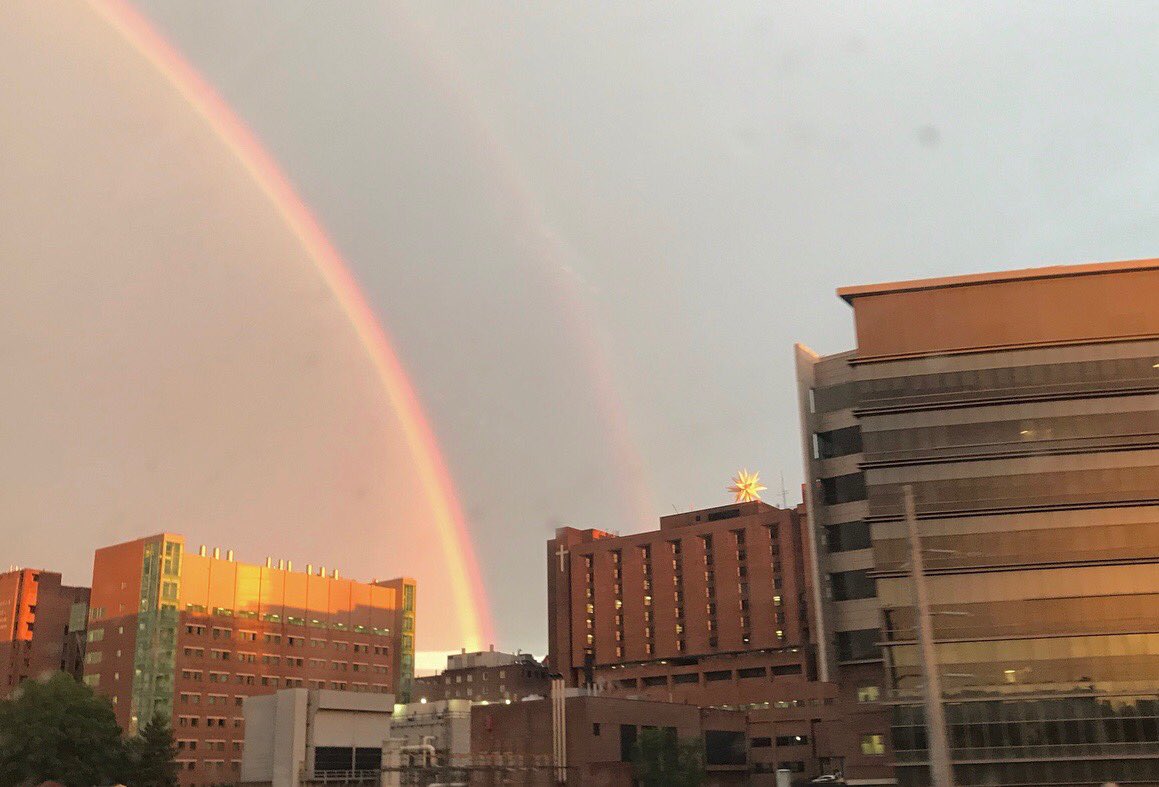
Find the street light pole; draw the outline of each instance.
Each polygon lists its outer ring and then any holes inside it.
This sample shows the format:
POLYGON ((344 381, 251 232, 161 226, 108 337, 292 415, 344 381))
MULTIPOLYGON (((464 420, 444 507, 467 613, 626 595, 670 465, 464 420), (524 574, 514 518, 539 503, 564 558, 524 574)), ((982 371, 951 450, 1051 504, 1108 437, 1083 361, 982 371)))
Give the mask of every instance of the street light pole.
POLYGON ((931 780, 933 787, 953 787, 953 776, 948 744, 942 692, 935 651, 921 544, 917 524, 912 485, 903 486, 904 505, 911 555, 911 571, 916 629, 925 688, 924 695, 931 780))

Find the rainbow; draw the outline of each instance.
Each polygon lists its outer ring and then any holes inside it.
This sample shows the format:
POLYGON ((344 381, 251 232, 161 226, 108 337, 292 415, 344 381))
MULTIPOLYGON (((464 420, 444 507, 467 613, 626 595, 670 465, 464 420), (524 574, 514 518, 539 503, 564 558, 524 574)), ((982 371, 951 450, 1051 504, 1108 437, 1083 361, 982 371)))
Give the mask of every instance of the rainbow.
POLYGON ((501 124, 493 120, 467 78, 467 71, 451 49, 441 42, 437 30, 426 23, 405 3, 387 3, 382 7, 396 33, 397 42, 407 48, 413 59, 426 67, 430 88, 441 90, 448 106, 458 112, 459 119, 489 164, 497 182, 497 190, 511 210, 512 231, 529 245, 556 306, 564 332, 570 339, 591 384, 597 416, 603 421, 605 436, 619 493, 623 521, 608 529, 619 530, 622 525, 630 532, 655 527, 655 511, 644 460, 633 438, 629 418, 617 389, 613 367, 606 348, 611 342, 598 328, 604 324, 595 306, 583 295, 587 285, 571 263, 583 256, 553 229, 525 167, 518 160, 514 147, 501 135, 501 124))
POLYGON ((355 330, 377 372, 390 403, 398 417, 428 504, 445 561, 463 646, 475 651, 491 640, 492 623, 474 551, 451 478, 417 396, 385 332, 335 247, 271 156, 241 120, 169 42, 124 0, 89 0, 95 12, 143 57, 210 127, 218 139, 243 166, 302 245, 355 330))

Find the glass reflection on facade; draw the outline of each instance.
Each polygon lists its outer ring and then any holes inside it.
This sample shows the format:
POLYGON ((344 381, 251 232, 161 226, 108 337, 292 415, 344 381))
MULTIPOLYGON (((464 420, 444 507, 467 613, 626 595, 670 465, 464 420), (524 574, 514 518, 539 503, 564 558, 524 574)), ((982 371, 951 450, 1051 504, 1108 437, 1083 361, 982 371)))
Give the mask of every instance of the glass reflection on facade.
POLYGON ((902 499, 905 486, 913 489, 927 575, 936 658, 945 698, 955 776, 958 784, 1061 784, 1159 781, 1159 437, 1159 261, 1151 260, 854 288, 841 293, 854 307, 859 349, 822 358, 798 346, 798 374, 813 525, 820 541, 816 570, 830 582, 820 610, 838 666, 854 656, 853 641, 864 642, 867 611, 856 598, 872 595, 879 619, 885 706, 892 710, 892 745, 900 784, 929 784, 921 677, 902 499), (847 522, 867 524, 869 540, 847 538, 847 522))

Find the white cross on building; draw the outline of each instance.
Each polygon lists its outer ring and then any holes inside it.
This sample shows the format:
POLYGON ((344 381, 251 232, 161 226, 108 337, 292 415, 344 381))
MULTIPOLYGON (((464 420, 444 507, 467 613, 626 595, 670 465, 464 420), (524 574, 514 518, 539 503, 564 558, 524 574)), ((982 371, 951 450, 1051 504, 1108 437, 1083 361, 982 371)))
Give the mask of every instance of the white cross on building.
POLYGON ((565 558, 569 553, 562 543, 561 543, 556 554, 559 558, 559 571, 562 573, 565 569, 565 558))

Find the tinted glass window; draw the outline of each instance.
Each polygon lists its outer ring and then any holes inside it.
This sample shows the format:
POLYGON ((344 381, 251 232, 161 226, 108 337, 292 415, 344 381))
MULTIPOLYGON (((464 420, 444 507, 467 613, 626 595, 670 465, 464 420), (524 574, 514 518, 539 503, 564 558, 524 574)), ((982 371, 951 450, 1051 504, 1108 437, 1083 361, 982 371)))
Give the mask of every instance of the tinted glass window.
POLYGON ((825 503, 831 505, 866 499, 866 488, 864 475, 860 472, 841 476, 821 479, 822 490, 825 503))
POLYGON ((871 531, 869 523, 862 521, 858 521, 826 526, 826 532, 829 552, 837 552, 868 548, 872 546, 871 531))
POLYGON ((862 630, 838 632, 836 637, 837 655, 840 660, 849 661, 876 659, 880 658, 880 650, 876 643, 880 637, 880 631, 876 628, 862 630))
POLYGON ((860 453, 862 449, 862 442, 860 426, 853 426, 826 432, 817 433, 819 458, 826 459, 860 453))
POLYGON ((868 576, 867 570, 863 569, 830 574, 834 600, 841 601, 869 598, 876 596, 876 581, 868 576))
POLYGON ((637 737, 637 728, 633 725, 620 725, 620 762, 631 762, 633 750, 637 737))
POLYGON ((728 731, 706 730, 705 735, 706 761, 707 765, 746 765, 746 757, 744 733, 739 731, 728 731))

